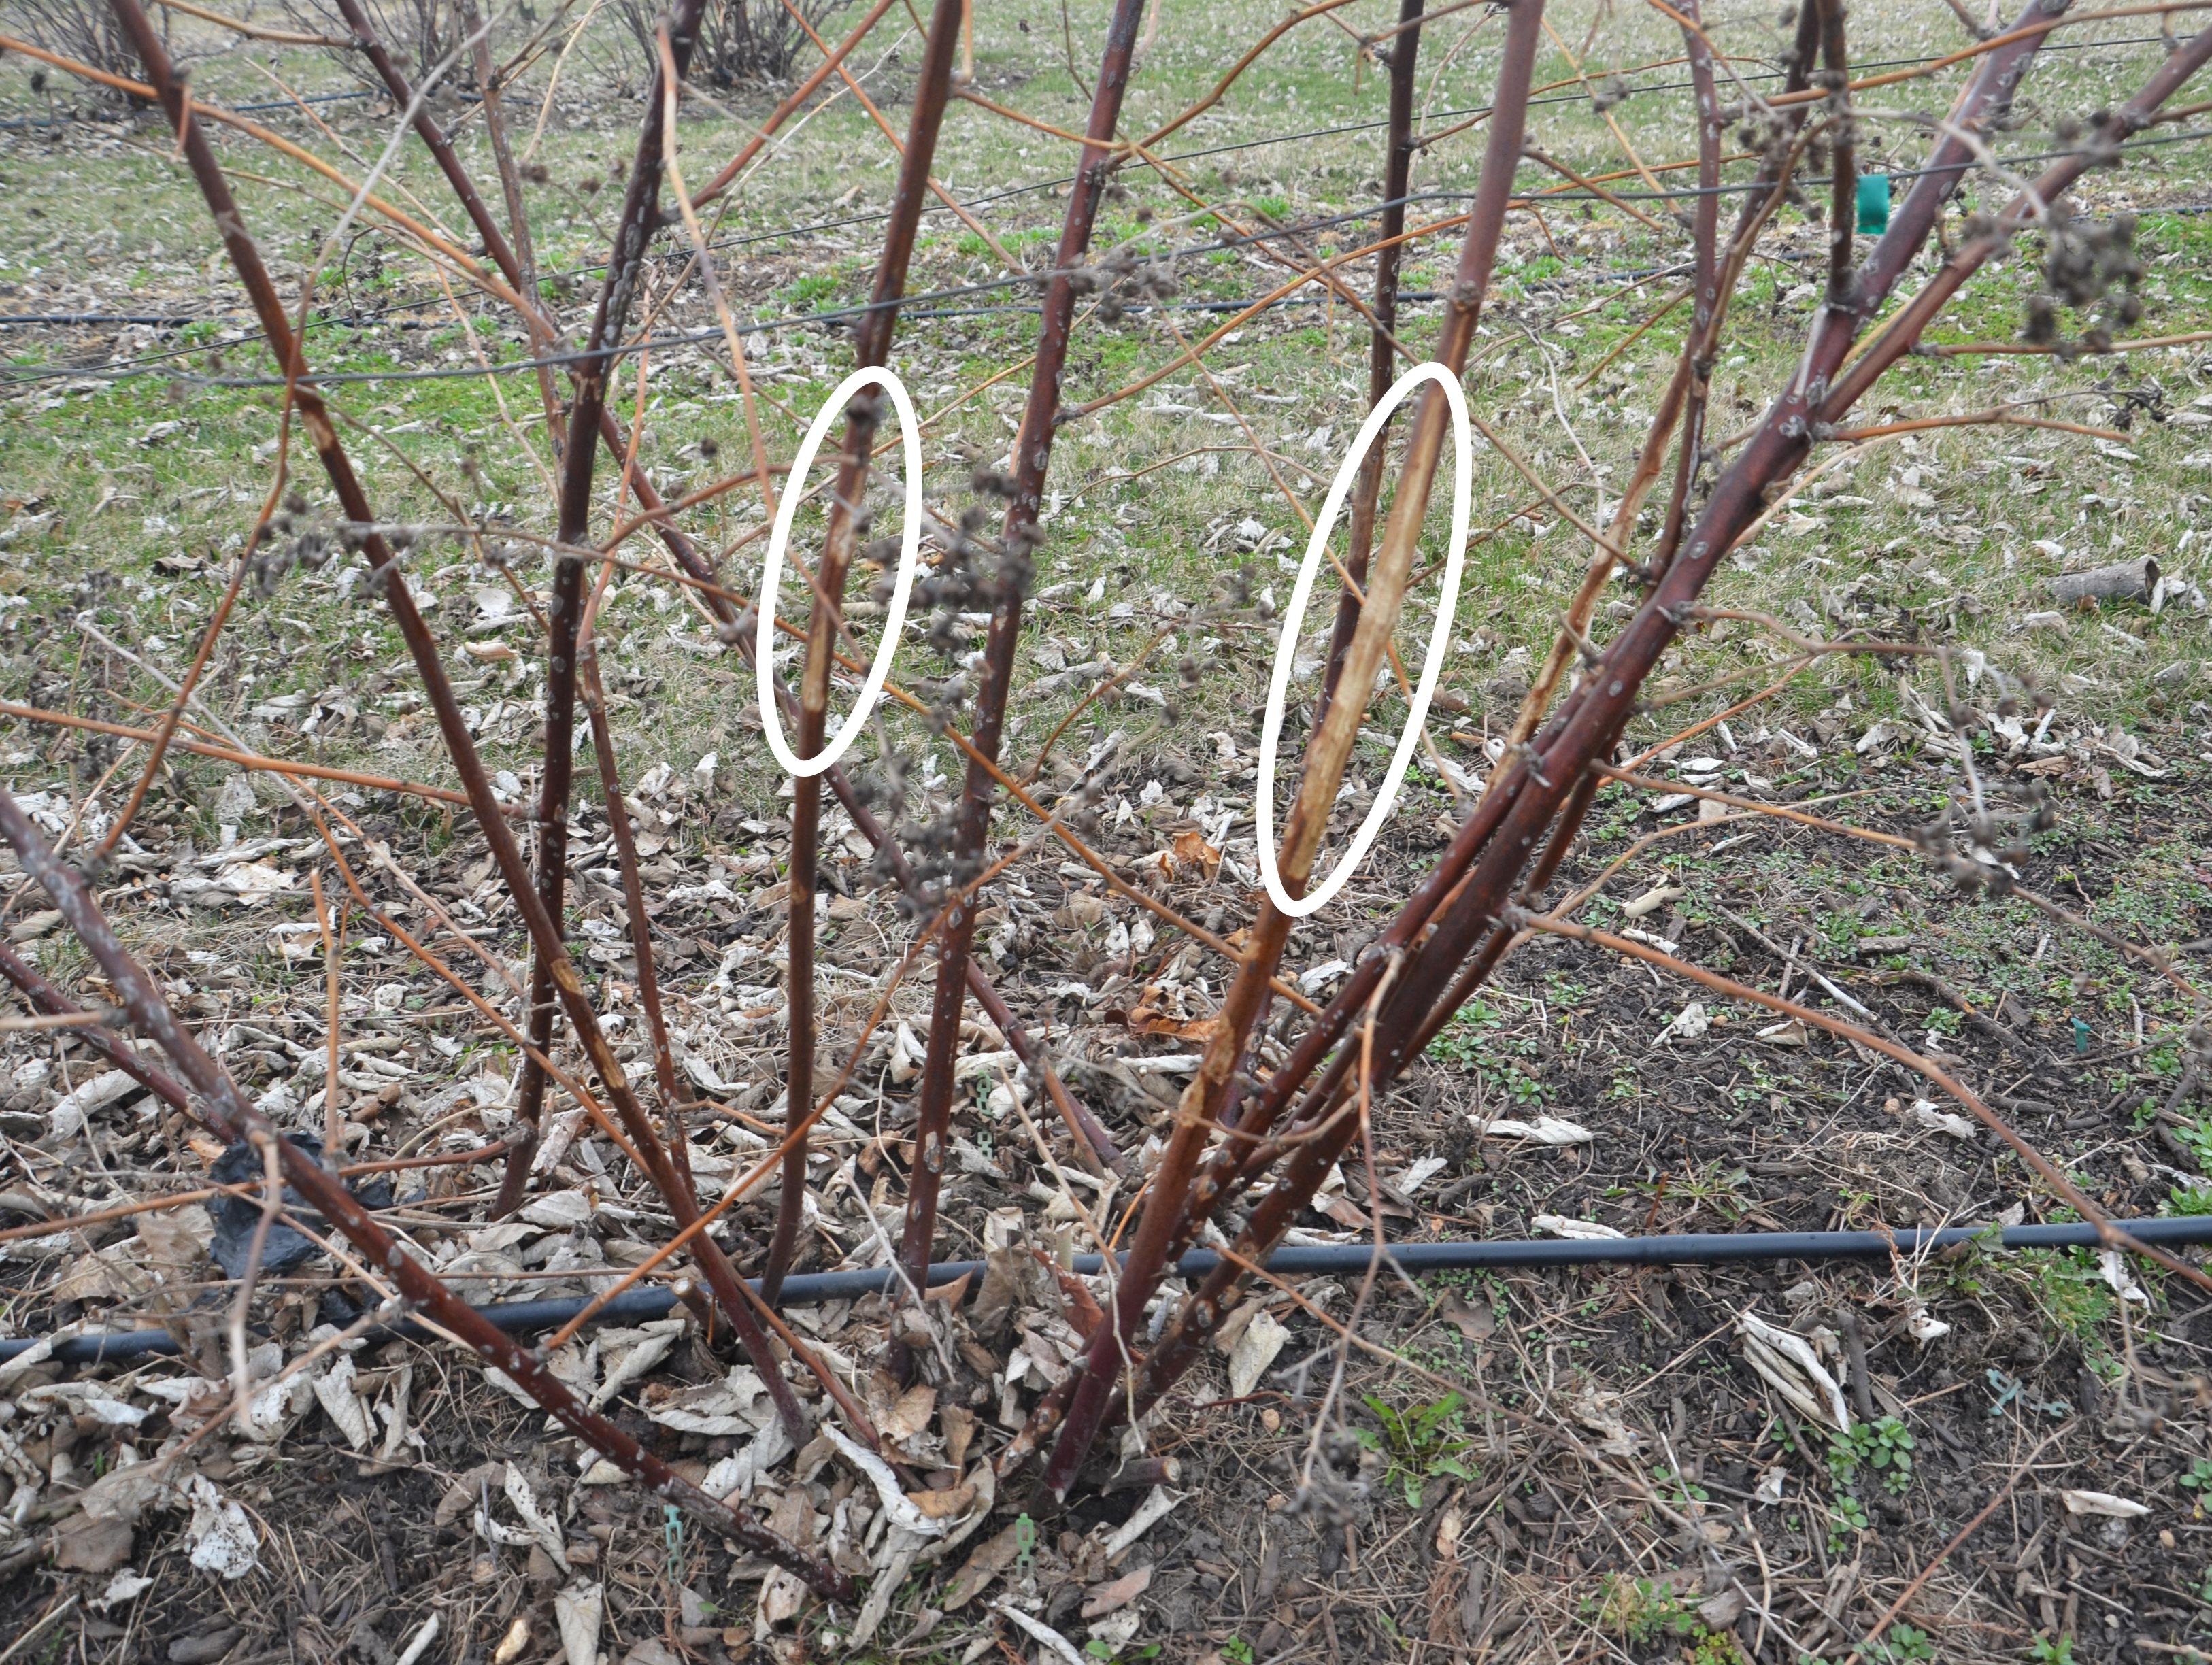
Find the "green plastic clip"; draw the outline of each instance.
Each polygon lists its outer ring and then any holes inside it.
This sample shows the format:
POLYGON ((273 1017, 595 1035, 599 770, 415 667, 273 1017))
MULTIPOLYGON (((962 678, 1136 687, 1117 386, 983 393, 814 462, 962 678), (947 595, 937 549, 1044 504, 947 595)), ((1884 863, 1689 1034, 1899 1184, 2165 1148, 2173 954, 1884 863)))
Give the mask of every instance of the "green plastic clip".
POLYGON ((1868 173, 1859 177, 1856 182, 1856 230, 1863 234, 1878 234, 1886 230, 1889 222, 1891 205, 1891 179, 1886 173, 1868 173))

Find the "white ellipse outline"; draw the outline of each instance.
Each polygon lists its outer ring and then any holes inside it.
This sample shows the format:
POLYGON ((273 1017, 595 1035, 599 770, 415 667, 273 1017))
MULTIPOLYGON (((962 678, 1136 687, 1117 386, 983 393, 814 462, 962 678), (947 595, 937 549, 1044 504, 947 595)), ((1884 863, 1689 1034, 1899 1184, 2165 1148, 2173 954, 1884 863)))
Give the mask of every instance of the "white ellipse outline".
POLYGON ((778 763, 794 778, 816 776, 832 768, 854 742, 884 690, 902 628, 918 566, 922 513, 920 432, 915 410, 902 380, 887 368, 868 365, 854 371, 829 396, 804 438, 786 478, 787 489, 776 511, 758 592, 756 648, 757 695, 766 738, 778 763), (831 424, 860 389, 879 386, 890 394, 900 422, 905 483, 900 560, 883 635, 857 703, 831 742, 812 759, 800 760, 792 751, 782 730, 770 653, 781 566, 806 474, 831 424))
POLYGON ((1453 622, 1468 532, 1471 490, 1471 434, 1464 395, 1457 377, 1440 362, 1427 361, 1407 371, 1370 410, 1343 459, 1315 525, 1279 636, 1260 744, 1255 808, 1257 854, 1263 885, 1273 906, 1290 918, 1304 917, 1323 907, 1350 878, 1394 806, 1432 699, 1453 622), (1452 416, 1455 470, 1449 547, 1441 597, 1423 669, 1401 737, 1376 800, 1342 859, 1326 880, 1303 898, 1291 898, 1284 887, 1276 862, 1273 801, 1276 754, 1297 632, 1321 560, 1357 469, 1390 416, 1416 386, 1428 380, 1441 386, 1452 416))

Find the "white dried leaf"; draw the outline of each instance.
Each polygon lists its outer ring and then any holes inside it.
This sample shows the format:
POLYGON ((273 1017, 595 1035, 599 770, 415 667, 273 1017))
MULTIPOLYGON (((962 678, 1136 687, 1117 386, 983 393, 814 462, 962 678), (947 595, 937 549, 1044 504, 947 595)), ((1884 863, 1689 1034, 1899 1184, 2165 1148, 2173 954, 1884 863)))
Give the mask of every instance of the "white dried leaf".
POLYGON ((1485 1122, 1480 1118, 1471 1118, 1483 1136, 1516 1139, 1551 1146, 1565 1146, 1594 1143, 1594 1135, 1589 1130, 1571 1121, 1547 1115, 1540 1115, 1533 1122, 1509 1118, 1499 1118, 1485 1122))
POLYGON ((1909 1333, 1917 1343, 1923 1345, 1950 1333, 1953 1327, 1947 1322, 1935 1318, 1924 1308, 1916 1304, 1910 1309, 1907 1322, 1909 1333))
POLYGON ((1241 1399, 1253 1393, 1262 1373, 1271 1365, 1288 1340, 1290 1331, 1263 1309, 1258 1309, 1242 1331, 1230 1355, 1228 1371, 1231 1396, 1241 1399))
POLYGON ((342 1354, 336 1364, 328 1370, 314 1379, 313 1390, 325 1412, 346 1438, 353 1451, 366 1451, 374 1438, 374 1425, 354 1387, 356 1370, 352 1357, 342 1354))
POLYGON ((550 1229, 568 1230, 588 1222, 592 1213, 591 1202, 581 1191, 571 1188, 542 1194, 520 1210, 521 1219, 550 1229))
POLYGON ((58 1101, 48 1112, 50 1131, 56 1136, 70 1137, 82 1131, 89 1115, 138 1088, 137 1079, 121 1069, 111 1069, 85 1081, 58 1101))
POLYGON ((1931 1100, 1919 1099, 1912 1106, 1913 1117, 1918 1125, 1931 1131, 1939 1132, 1964 1141, 1970 1141, 1975 1137, 1975 1125, 1957 1113, 1942 1110, 1931 1100))
POLYGON ((2069 1513, 2123 1519, 2141 1518, 2151 1512, 2148 1505, 2107 1492, 2086 1490, 2066 1489, 2061 1492, 2062 1501, 2069 1513))
POLYGON ((617 1352, 605 1368, 605 1380, 591 1396, 590 1404, 593 1409, 602 1408, 631 1382, 642 1376, 665 1358, 673 1346, 678 1336, 672 1332, 648 1335, 642 1340, 617 1352))
POLYGON ((2118 1249, 2102 1249, 2098 1254, 2100 1273, 2103 1280, 2125 1301, 2147 1305, 2149 1298, 2147 1293, 2127 1271, 2122 1254, 2118 1249))
POLYGON ((1837 1431, 1848 1431, 1852 1424, 1842 1389, 1804 1337, 1769 1323, 1747 1310, 1739 1316, 1738 1328, 1748 1364, 1802 1415, 1837 1431))
POLYGON ((1620 912, 1626 919, 1639 920, 1669 902, 1680 899, 1686 894, 1685 887, 1662 883, 1655 885, 1642 895, 1620 905, 1620 912))
POLYGON ((1066 1662, 1066 1665, 1090 1665, 1065 1635, 1008 1603, 999 1603, 996 1609, 1054 1656, 1066 1662))
POLYGON ((116 1572, 100 1595, 88 1599, 87 1606, 103 1612, 132 1600, 153 1586, 155 1581, 151 1577, 137 1573, 131 1567, 125 1566, 116 1572))
POLYGON ((1670 1022, 1659 1038, 1662 1042, 1671 1039, 1696 1040, 1702 1037, 1711 1027, 1711 1018, 1702 1001, 1692 1000, 1670 1022))
POLYGON ((598 1644, 604 1617, 605 1604, 603 1586, 596 1581, 579 1581, 556 1593, 554 1599, 555 1615, 567 1665, 599 1665, 600 1656, 598 1644))
POLYGON ((90 1382, 62 1382, 33 1388, 21 1396, 20 1403, 26 1407, 59 1407, 73 1416, 89 1417, 110 1426, 136 1426, 153 1413, 151 1407, 136 1406, 121 1398, 109 1384, 90 1382))
POLYGON ((748 1497, 754 1486, 794 1449, 780 1419, 772 1419, 755 1437, 737 1452, 716 1460, 700 1484, 710 1496, 725 1498, 748 1497))
POLYGON ((18 1376, 51 1357, 56 1337, 50 1334, 40 1338, 12 1358, 0 1364, 0 1389, 3 1389, 18 1376))
POLYGON ((824 1421, 820 1430, 845 1457, 875 1486, 890 1523, 918 1538, 935 1538, 947 1530, 945 1522, 931 1520, 908 1500, 897 1476, 882 1459, 854 1442, 832 1424, 824 1421))
POLYGON ((194 1567, 234 1581, 258 1569, 258 1533, 249 1516, 237 1503, 226 1499, 205 1476, 195 1474, 189 1484, 194 1512, 188 1529, 189 1560, 194 1567))
POLYGON ((1089 1639, 1085 1652, 1103 1645, 1109 1657, 1115 1655, 1133 1638, 1143 1622, 1143 1613, 1135 1608, 1126 1608, 1112 1615, 1092 1623, 1088 1626, 1089 1639))
POLYGON ((1540 1234, 1575 1240, 1607 1240, 1622 1238, 1626 1234, 1616 1229, 1599 1223, 1548 1214, 1539 1214, 1532 1218, 1532 1228, 1540 1234))
POLYGON ((556 1567, 565 1564, 566 1545, 558 1525, 540 1506, 518 1464, 507 1463, 502 1492, 526 1525, 531 1540, 543 1548, 556 1567))
POLYGON ((732 1369, 722 1382, 707 1384, 674 1395, 647 1410, 647 1416, 655 1422, 679 1431, 715 1437, 749 1435, 766 1426, 775 1416, 761 1377, 747 1365, 732 1369))
POLYGON ((434 1612, 417 1628, 406 1645, 394 1659, 393 1665, 416 1665, 437 1636, 441 1624, 440 1615, 434 1612))
POLYGON ((1156 1485, 1139 1509, 1106 1539, 1105 1544, 1109 1562, 1116 1560, 1143 1537, 1155 1523, 1167 1516, 1182 1502, 1186 1494, 1172 1492, 1156 1485))
POLYGON ((1621 1396, 1585 1382, 1568 1407, 1577 1421, 1601 1437, 1601 1449, 1604 1454, 1633 1460, 1639 1455, 1640 1437, 1627 1427, 1617 1407, 1622 1403, 1621 1396))

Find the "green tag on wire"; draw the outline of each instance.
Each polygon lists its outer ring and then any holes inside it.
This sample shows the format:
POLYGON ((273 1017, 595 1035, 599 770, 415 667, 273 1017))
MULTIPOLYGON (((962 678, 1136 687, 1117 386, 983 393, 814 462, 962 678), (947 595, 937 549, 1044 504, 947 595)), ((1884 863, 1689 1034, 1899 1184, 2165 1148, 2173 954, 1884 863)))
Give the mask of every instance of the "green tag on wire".
POLYGON ((1860 176, 1856 182, 1856 230, 1863 234, 1879 234, 1888 226, 1891 207, 1891 179, 1886 173, 1869 173, 1860 176))

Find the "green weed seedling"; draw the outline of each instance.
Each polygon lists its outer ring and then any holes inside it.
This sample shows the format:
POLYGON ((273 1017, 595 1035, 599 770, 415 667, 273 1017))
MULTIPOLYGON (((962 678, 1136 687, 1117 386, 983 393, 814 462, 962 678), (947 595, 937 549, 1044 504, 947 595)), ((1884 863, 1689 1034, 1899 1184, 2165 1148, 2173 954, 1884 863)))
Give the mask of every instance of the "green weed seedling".
POLYGON ((1892 1415, 1872 1423, 1859 1423, 1848 1432, 1836 1436, 1828 1454, 1828 1465, 1838 1487, 1852 1488, 1862 1468, 1870 1468, 1881 1478, 1885 1490, 1899 1496, 1911 1486, 1915 1438, 1900 1420, 1892 1415))
MULTIPOLYGON (((1932 1662, 1936 1658, 1932 1638, 1924 1632, 1902 1622, 1892 1626, 1885 1637, 1869 1644, 1860 1653, 1859 1657, 1879 1665, 1918 1665, 1922 1662, 1932 1662)), ((1800 1652, 1796 1665, 1836 1665, 1829 1656, 1800 1652)))
POLYGON ((1380 1430, 1358 1429, 1355 1435, 1364 1447, 1384 1456, 1388 1463, 1385 1480, 1400 1486, 1408 1508, 1419 1510, 1427 1481, 1446 1474, 1467 1481, 1477 1473, 1464 1455, 1474 1445, 1462 1427, 1462 1397, 1450 1392, 1437 1401, 1401 1413, 1375 1395, 1366 1395, 1364 1401, 1380 1424, 1380 1430))
POLYGON ((1935 1657, 1934 1644, 1928 1633, 1908 1624, 1899 1622, 1891 1626, 1885 1637, 1870 1644, 1863 1656, 1881 1665, 1917 1665, 1920 1662, 1932 1662, 1935 1657))
POLYGON ((2212 1459, 2200 1456, 2193 1460, 2189 1469, 2178 1477, 2178 1484, 2182 1489, 2197 1494, 2198 1512, 2203 1513, 2207 1498, 2212 1498, 2212 1459))
POLYGON ((1856 1497, 1846 1493, 1838 1498, 1831 1513, 1827 1544, 1828 1553, 1832 1557, 1840 1554, 1848 1545, 1848 1534, 1869 1530, 1871 1522, 1863 1505, 1856 1497))
POLYGON ((1604 1578, 1598 1596, 1583 1600, 1583 1614, 1596 1628, 1633 1648, 1645 1648, 1669 1640, 1681 1644, 1681 1656, 1694 1665, 1737 1665, 1743 1656, 1731 1635, 1705 1625, 1692 1603, 1665 1583, 1645 1578, 1629 1579, 1608 1573, 1604 1578))

